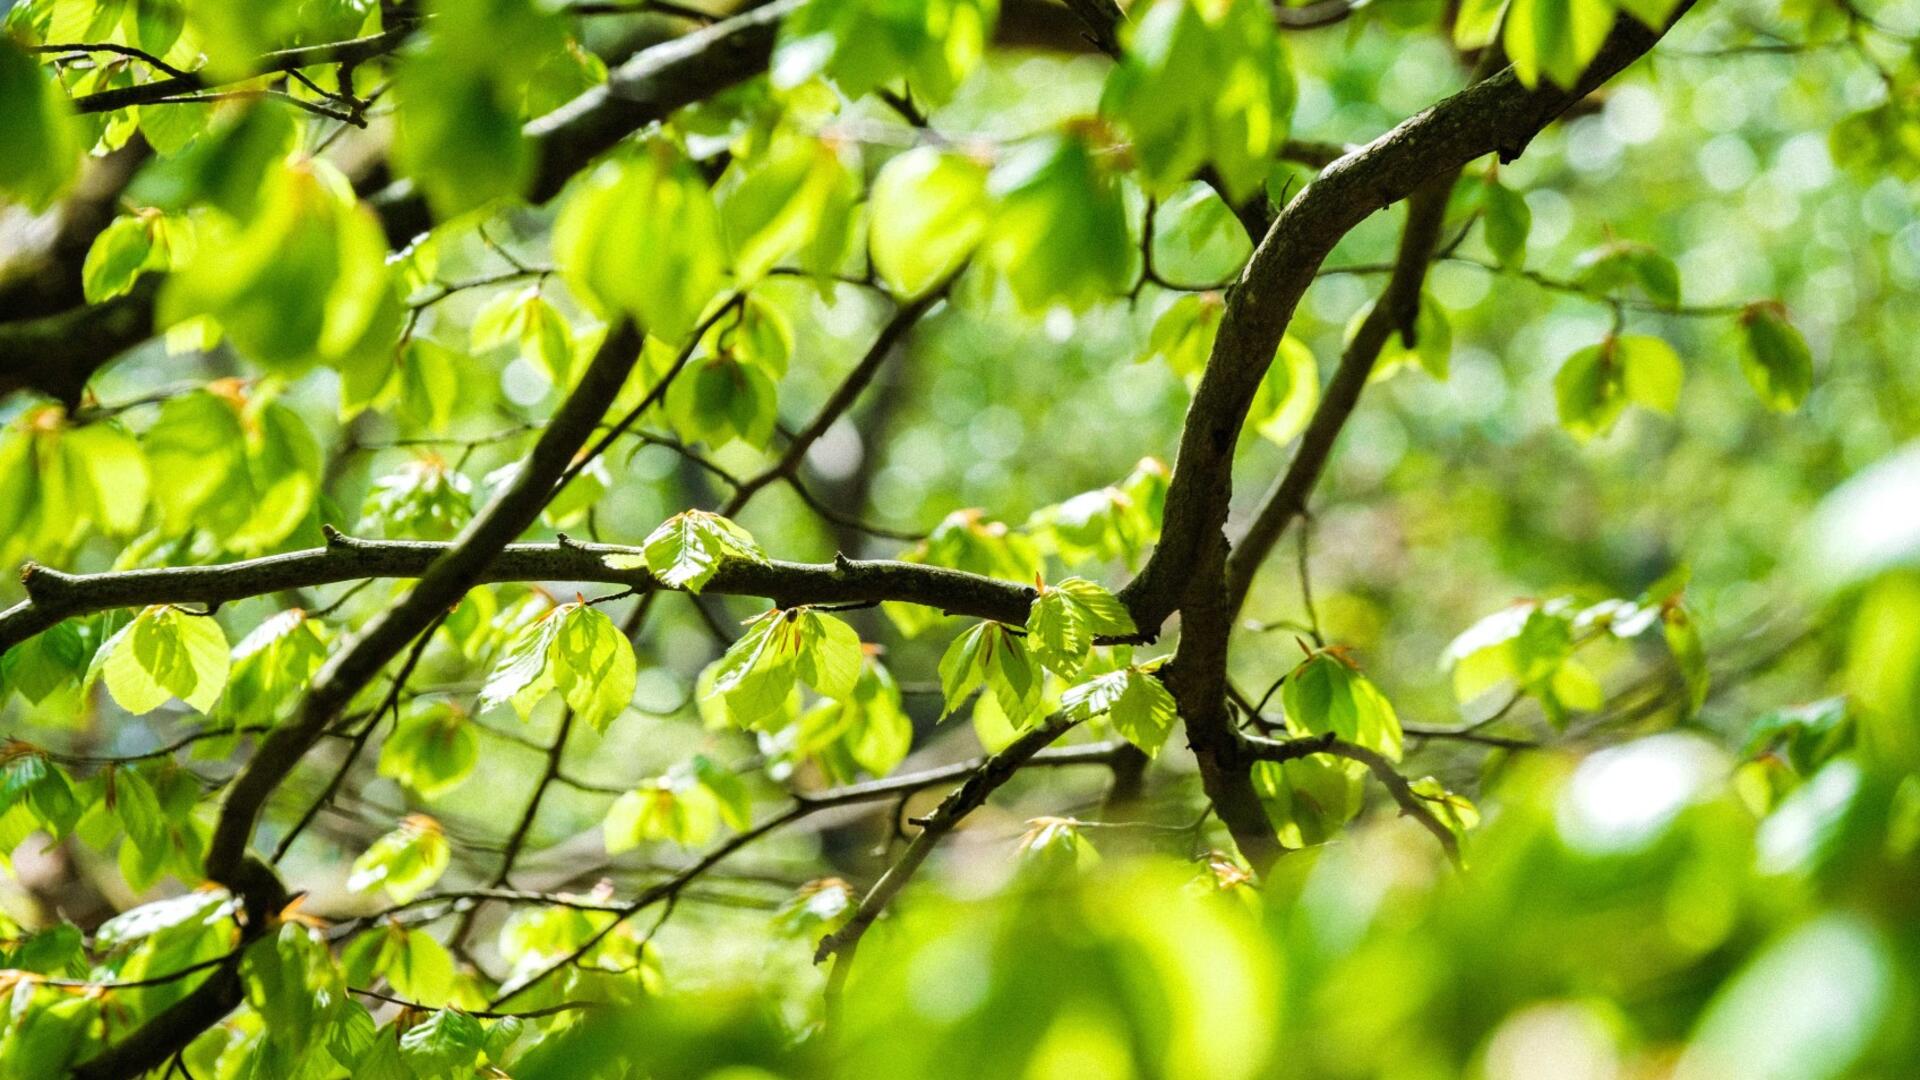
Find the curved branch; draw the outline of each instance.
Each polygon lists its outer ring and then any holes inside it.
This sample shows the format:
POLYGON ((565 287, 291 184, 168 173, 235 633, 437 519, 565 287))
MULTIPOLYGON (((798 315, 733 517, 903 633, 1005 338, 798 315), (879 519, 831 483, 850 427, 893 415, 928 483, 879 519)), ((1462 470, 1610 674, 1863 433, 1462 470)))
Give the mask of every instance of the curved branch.
MULTIPOLYGON (((806 0, 778 0, 642 51, 611 72, 606 82, 587 91, 560 108, 527 124, 522 131, 531 143, 535 166, 527 201, 540 204, 558 194, 569 179, 618 142, 647 125, 665 120, 678 109, 706 99, 766 71, 780 22, 806 0)), ((371 197, 370 202, 379 214, 388 235, 398 247, 433 224, 424 200, 411 182, 402 180, 371 197)))
MULTIPOLYGON (((1149 631, 1177 608, 1210 537, 1218 536, 1228 514, 1233 453, 1248 410, 1297 305, 1335 244, 1366 217, 1404 198, 1427 183, 1491 152, 1511 161, 1541 129, 1598 86, 1647 52, 1663 34, 1622 15, 1588 70, 1570 91, 1545 83, 1529 90, 1510 67, 1457 93, 1327 167, 1275 220, 1232 290, 1212 352, 1188 412, 1167 497, 1161 541, 1141 574, 1121 593, 1143 630, 1149 631)), ((1683 0, 1673 16, 1678 19, 1692 4, 1683 0)))
POLYGON ((1417 191, 1410 200, 1399 250, 1388 284, 1347 345, 1336 370, 1303 435, 1290 465, 1264 498, 1258 514, 1227 559, 1229 613, 1238 614, 1257 571, 1290 524, 1305 511, 1309 495, 1327 463, 1335 441, 1354 410, 1387 341, 1397 331, 1410 340, 1424 280, 1438 242, 1456 170, 1436 178, 1417 191))

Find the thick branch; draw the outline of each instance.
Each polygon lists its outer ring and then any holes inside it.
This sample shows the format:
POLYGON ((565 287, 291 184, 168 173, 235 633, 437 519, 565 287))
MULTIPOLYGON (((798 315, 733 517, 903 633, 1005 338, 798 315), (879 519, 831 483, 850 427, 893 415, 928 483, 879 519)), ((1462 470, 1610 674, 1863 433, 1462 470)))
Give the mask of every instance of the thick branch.
MULTIPOLYGON (((327 547, 213 566, 156 568, 95 574, 69 574, 29 563, 21 575, 30 598, 0 613, 0 653, 68 617, 109 609, 164 604, 202 603, 212 605, 283 591, 366 579, 419 577, 455 546, 449 543, 360 540, 333 533, 327 547)), ((781 606, 816 603, 910 602, 954 614, 1023 624, 1035 593, 1032 587, 945 568, 888 560, 841 560, 827 564, 734 560, 725 562, 703 590, 707 594, 761 596, 781 606)), ((605 555, 638 555, 637 547, 568 542, 510 544, 475 572, 474 582, 535 581, 595 582, 625 586, 641 592, 663 588, 643 569, 615 570, 605 565, 605 555)))
POLYGON ((1144 630, 1160 622, 1178 606, 1203 548, 1225 523, 1231 491, 1231 459, 1249 407, 1299 301, 1337 241, 1368 216, 1404 198, 1423 185, 1491 152, 1511 161, 1554 118, 1651 48, 1662 35, 1623 15, 1586 74, 1571 91, 1546 84, 1528 90, 1510 68, 1461 91, 1329 166, 1286 208, 1259 244, 1232 293, 1209 361, 1189 410, 1167 499, 1162 539, 1147 566, 1122 595, 1144 630))
POLYGON ((1338 435, 1353 412, 1387 341, 1397 331, 1410 341, 1424 279, 1438 241, 1455 173, 1442 174, 1412 195, 1397 257, 1387 286, 1350 341, 1289 466, 1266 497, 1257 516, 1230 555, 1228 563, 1228 600, 1231 613, 1237 614, 1258 569, 1291 522, 1305 510, 1309 494, 1325 466, 1338 435))
MULTIPOLYGON (((569 179, 624 138, 686 106, 706 99, 766 71, 779 23, 806 0, 778 0, 643 51, 609 74, 608 81, 525 126, 536 163, 528 200, 539 204, 557 195, 569 179)), ((396 247, 432 224, 424 200, 409 181, 399 181, 371 199, 396 247)))

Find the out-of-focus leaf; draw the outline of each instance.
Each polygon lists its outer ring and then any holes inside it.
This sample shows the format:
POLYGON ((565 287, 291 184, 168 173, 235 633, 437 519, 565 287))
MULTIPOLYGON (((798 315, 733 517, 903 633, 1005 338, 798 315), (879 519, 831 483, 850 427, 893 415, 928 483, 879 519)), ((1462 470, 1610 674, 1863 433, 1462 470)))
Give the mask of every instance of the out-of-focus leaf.
POLYGON ((1811 353, 1801 335, 1786 319, 1784 308, 1777 304, 1762 303, 1748 306, 1739 316, 1743 337, 1742 369, 1764 403, 1777 411, 1790 412, 1798 408, 1811 389, 1813 374, 1811 353))
POLYGON ((352 891, 365 892, 377 886, 383 888, 395 903, 407 903, 438 881, 450 863, 451 848, 437 820, 422 814, 410 814, 402 821, 399 827, 381 837, 354 861, 346 886, 352 891))

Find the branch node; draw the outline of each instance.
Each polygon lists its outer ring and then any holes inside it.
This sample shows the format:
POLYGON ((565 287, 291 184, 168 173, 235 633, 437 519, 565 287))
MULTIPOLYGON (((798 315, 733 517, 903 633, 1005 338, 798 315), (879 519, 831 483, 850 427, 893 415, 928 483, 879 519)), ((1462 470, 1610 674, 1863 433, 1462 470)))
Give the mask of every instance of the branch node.
POLYGON ((71 587, 76 583, 71 576, 36 562, 29 561, 22 566, 19 575, 21 583, 31 600, 37 604, 53 605, 70 594, 71 587))

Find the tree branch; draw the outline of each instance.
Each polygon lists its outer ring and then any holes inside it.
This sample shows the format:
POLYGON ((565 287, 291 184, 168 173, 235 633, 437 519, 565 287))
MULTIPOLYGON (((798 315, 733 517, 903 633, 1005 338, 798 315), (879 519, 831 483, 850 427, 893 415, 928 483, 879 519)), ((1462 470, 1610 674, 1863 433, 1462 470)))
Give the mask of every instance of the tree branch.
MULTIPOLYGON (((805 0, 777 1, 642 51, 613 72, 608 81, 524 127, 536 163, 529 201, 543 202, 558 194, 568 179, 632 132, 765 71, 779 21, 805 0)), ((81 307, 32 320, 0 323, 0 395, 16 389, 37 389, 72 406, 96 371, 152 336, 158 275, 146 275, 133 293, 102 305, 81 307)), ((433 225, 425 202, 409 181, 398 181, 368 199, 396 248, 433 225)), ((376 55, 395 47, 405 32, 398 27, 370 38, 268 54, 258 71, 269 72, 376 55)), ((172 78, 80 98, 98 109, 112 109, 202 88, 197 75, 190 86, 172 78)))
MULTIPOLYGON (((245 905, 244 942, 266 933, 288 898, 286 889, 271 867, 248 851, 256 820, 269 798, 314 743, 377 674, 464 595, 511 540, 533 523, 554 493, 556 481, 606 413, 638 358, 641 337, 629 323, 613 328, 581 380, 556 412, 516 476, 431 564, 407 597, 375 618, 322 666, 297 716, 272 731, 228 788, 204 861, 209 880, 228 887, 245 905)), ((197 1025, 179 1022, 171 1009, 86 1064, 90 1077, 132 1077, 158 1066, 239 1001, 239 980, 214 978, 207 985, 225 986, 227 993, 213 994, 191 1018, 197 1025)))
POLYGON ((1259 568, 1292 521, 1305 511, 1308 497, 1329 459, 1334 442, 1355 408, 1387 341, 1397 331, 1410 341, 1423 283, 1444 223, 1447 202, 1458 171, 1435 177, 1411 196, 1399 250, 1388 284, 1345 348, 1338 367, 1306 429, 1290 465, 1263 500, 1259 513, 1229 556, 1227 567, 1230 614, 1237 614, 1259 568))
MULTIPOLYGON (((0 653, 69 617, 118 608, 195 602, 213 605, 282 591, 374 578, 418 578, 456 545, 442 542, 361 540, 330 531, 327 547, 210 566, 160 568, 73 575, 30 563, 21 574, 29 598, 0 613, 0 653)), ((893 560, 842 560, 826 564, 733 560, 724 563, 702 592, 763 597, 779 605, 896 601, 920 604, 952 614, 1023 624, 1035 593, 1033 587, 940 567, 893 560)), ((474 582, 537 581, 592 582, 626 586, 642 593, 665 589, 643 569, 614 570, 605 564, 605 555, 639 555, 637 547, 566 541, 507 545, 478 570, 474 582)))
MULTIPOLYGON (((1190 406, 1167 499, 1161 540, 1147 566, 1122 594, 1141 629, 1150 631, 1176 609, 1209 538, 1219 534, 1229 509, 1233 453, 1249 407, 1299 301, 1336 243, 1368 216, 1404 198, 1427 183, 1491 152, 1508 161, 1519 155, 1538 132, 1592 90, 1647 52, 1662 35, 1629 16, 1621 16, 1589 69, 1570 91, 1546 83, 1528 90, 1510 67, 1457 93, 1327 167, 1275 220, 1232 290, 1210 358, 1190 406)), ((1678 19, 1691 5, 1684 1, 1673 16, 1678 19)))
POLYGON ((1246 752, 1252 759, 1284 762, 1322 753, 1346 758, 1364 764, 1382 784, 1404 813, 1415 820, 1434 835, 1449 858, 1457 865, 1460 860, 1458 841, 1451 829, 1437 817, 1422 796, 1412 790, 1411 784, 1386 757, 1371 749, 1327 735, 1284 740, 1242 735, 1241 739, 1246 752))
POLYGON ((1076 724, 1058 715, 1026 731, 1003 749, 985 760, 921 822, 922 829, 901 855, 871 887, 848 922, 820 942, 815 953, 816 964, 835 958, 827 989, 830 1011, 846 979, 862 936, 930 854, 933 848, 967 816, 986 802, 987 798, 1040 752, 1076 724))
POLYGON ((771 483, 796 476, 809 450, 854 404, 913 326, 947 294, 944 286, 900 307, 884 325, 862 358, 834 391, 811 422, 795 435, 778 461, 764 470, 740 482, 720 512, 724 517, 736 514, 754 494, 771 483))
POLYGON ((182 72, 171 77, 131 86, 103 90, 74 99, 73 106, 80 113, 104 113, 138 105, 155 103, 216 87, 249 81, 264 75, 283 74, 310 67, 338 64, 358 64, 394 51, 416 27, 408 21, 390 27, 379 33, 349 40, 282 50, 263 55, 247 68, 248 73, 234 77, 213 79, 200 72, 182 72))

